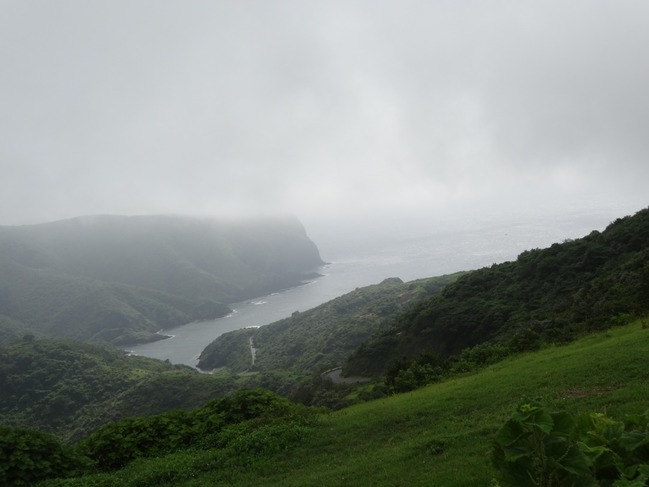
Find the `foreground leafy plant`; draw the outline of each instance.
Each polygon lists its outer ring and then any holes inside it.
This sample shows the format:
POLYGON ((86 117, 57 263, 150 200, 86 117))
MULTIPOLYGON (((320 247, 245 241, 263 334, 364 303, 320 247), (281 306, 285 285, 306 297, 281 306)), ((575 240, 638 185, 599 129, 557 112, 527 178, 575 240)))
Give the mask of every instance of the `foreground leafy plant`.
POLYGON ((497 433, 493 455, 494 463, 501 471, 506 485, 551 487, 560 485, 591 486, 593 482, 589 481, 591 464, 585 453, 578 447, 574 420, 566 413, 547 413, 539 403, 530 402, 520 405, 513 415, 497 433))
POLYGON ((548 413, 538 402, 526 402, 518 407, 513 415, 498 432, 494 441, 493 456, 494 463, 501 473, 504 484, 519 487, 531 486, 546 487, 563 486, 586 487, 594 486, 629 487, 645 487, 649 480, 649 412, 631 418, 625 423, 611 419, 600 413, 585 414, 576 420, 567 412, 548 413))
POLYGON ((615 421, 602 414, 595 413, 583 416, 579 422, 579 428, 585 443, 584 450, 592 456, 593 462, 593 471, 596 479, 600 480, 600 485, 612 485, 618 487, 643 487, 649 484, 649 411, 641 415, 631 416, 625 422, 615 421))

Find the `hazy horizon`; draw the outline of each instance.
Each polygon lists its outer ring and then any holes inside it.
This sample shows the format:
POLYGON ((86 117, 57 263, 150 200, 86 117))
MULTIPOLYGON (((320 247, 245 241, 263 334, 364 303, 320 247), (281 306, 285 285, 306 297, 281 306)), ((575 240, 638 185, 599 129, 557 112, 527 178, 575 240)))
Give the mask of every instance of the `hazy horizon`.
POLYGON ((2 100, 0 158, 0 225, 33 224, 92 214, 175 214, 199 216, 232 216, 286 213, 298 216, 315 242, 360 231, 375 235, 484 224, 504 218, 544 218, 571 212, 596 213, 606 218, 632 213, 647 206, 649 99, 649 68, 647 64, 649 4, 638 1, 596 2, 499 2, 277 1, 217 2, 117 1, 95 5, 78 0, 20 2, 0 0, 0 96, 2 100))

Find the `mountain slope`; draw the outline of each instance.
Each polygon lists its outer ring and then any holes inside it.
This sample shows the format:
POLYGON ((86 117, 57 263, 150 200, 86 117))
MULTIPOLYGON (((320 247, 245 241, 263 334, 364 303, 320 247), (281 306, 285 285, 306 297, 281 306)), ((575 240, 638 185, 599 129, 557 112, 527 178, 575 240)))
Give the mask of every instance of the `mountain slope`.
POLYGON ((34 339, 28 337, 0 349, 0 423, 6 426, 38 429, 54 433, 64 439, 78 439, 105 424, 125 417, 154 414, 173 409, 196 407, 211 399, 225 395, 235 390, 234 379, 228 376, 213 376, 199 373, 193 369, 143 357, 127 356, 115 349, 77 342, 45 339, 34 339))
MULTIPOLYGON (((97 341, 109 341, 119 344, 145 339, 161 328, 224 315, 230 310, 223 304, 299 284, 306 274, 322 263, 315 245, 308 238, 301 224, 292 218, 240 221, 220 221, 171 216, 95 216, 20 227, 0 227, 0 315, 42 335, 97 341)), ((15 336, 8 327, 3 327, 5 337, 15 336)))
POLYGON ((570 340, 578 334, 625 322, 649 311, 649 208, 631 216, 618 219, 601 232, 595 231, 583 238, 554 245, 544 250, 537 249, 524 252, 516 260, 467 273, 437 296, 424 301, 399 317, 389 331, 377 335, 360 346, 350 357, 347 366, 351 374, 381 373, 392 358, 428 352, 451 355, 482 342, 495 341, 510 343, 517 340, 533 343, 539 341, 558 342, 570 340))
POLYGON ((360 288, 305 312, 295 313, 291 317, 254 329, 238 330, 221 335, 205 348, 199 359, 199 368, 206 370, 224 366, 233 371, 240 372, 251 369, 251 345, 255 350, 255 361, 253 369, 258 371, 285 370, 301 373, 311 374, 342 365, 347 355, 377 331, 384 330, 397 314, 407 308, 412 303, 440 292, 447 284, 456 280, 460 274, 404 282, 397 278, 389 278, 379 284, 360 288))
POLYGON ((206 450, 190 450, 134 463, 120 471, 52 482, 45 485, 61 487, 84 486, 120 487, 151 486, 289 486, 425 486, 456 487, 490 485, 490 480, 498 475, 490 460, 492 441, 497 431, 511 415, 518 404, 532 397, 537 398, 550 410, 566 410, 570 412, 604 412, 615 419, 624 419, 627 414, 642 414, 649 404, 648 371, 644 364, 649 338, 647 329, 637 323, 586 337, 570 345, 555 347, 509 359, 485 370, 410 392, 321 415, 316 425, 292 437, 278 436, 281 431, 239 431, 236 446, 206 450))
MULTIPOLYGON (((491 440, 519 403, 533 397, 550 409, 567 409, 571 412, 602 411, 621 420, 625 413, 643 413, 649 403, 645 358, 649 344, 649 266, 648 259, 649 210, 615 221, 603 233, 595 232, 583 239, 554 245, 548 249, 524 252, 517 261, 467 273, 438 294, 424 300, 397 317, 392 328, 364 344, 376 347, 364 356, 370 365, 383 366, 394 354, 433 351, 448 353, 485 340, 517 345, 514 352, 546 345, 540 352, 511 355, 477 373, 458 375, 421 390, 385 398, 321 416, 319 423, 306 430, 287 423, 259 429, 245 427, 229 430, 205 451, 184 451, 184 445, 168 456, 135 463, 121 471, 50 484, 61 485, 283 485, 486 485, 496 473, 488 460, 491 440), (612 327, 632 320, 633 316, 643 317, 629 325, 612 327), (590 335, 565 345, 587 331, 590 335)), ((42 370, 57 370, 57 362, 30 369, 19 359, 18 367, 29 374, 20 381, 38 381, 42 370)), ((362 292, 331 301, 343 308, 354 303, 362 313, 376 310, 362 307, 362 292)), ((27 404, 52 388, 28 386, 27 404)), ((147 390, 154 397, 167 397, 165 384, 147 390)), ((370 289, 369 297, 381 294, 380 286, 370 289)), ((389 292, 387 302, 379 300, 372 306, 391 305, 389 292)), ((315 323, 326 318, 335 308, 316 318, 315 323)), ((164 427, 166 417, 152 421, 164 427)), ((174 388, 171 396, 175 398, 183 390, 174 388)), ((12 378, 15 373, 1 373, 0 377, 12 378)), ((383 285, 400 286, 399 282, 389 281, 383 285)), ((285 319, 286 327, 296 322, 285 319)), ((139 404, 136 394, 131 405, 139 404)), ((2 384, 9 391, 13 384, 2 384)))

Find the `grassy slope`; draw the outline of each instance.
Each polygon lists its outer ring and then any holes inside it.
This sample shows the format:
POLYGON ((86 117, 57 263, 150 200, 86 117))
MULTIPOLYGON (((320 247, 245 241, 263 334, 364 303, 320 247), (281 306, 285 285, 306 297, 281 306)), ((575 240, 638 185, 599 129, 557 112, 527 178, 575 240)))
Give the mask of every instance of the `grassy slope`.
POLYGON ((409 393, 352 407, 323 416, 308 438, 291 450, 261 460, 252 459, 245 468, 222 468, 217 452, 182 453, 135 464, 115 474, 70 481, 69 485, 110 485, 139 486, 156 485, 327 486, 370 485, 393 486, 486 486, 496 473, 490 463, 490 441, 496 431, 510 415, 517 403, 527 397, 539 398, 551 408, 564 408, 574 411, 603 411, 620 419, 626 414, 644 412, 649 406, 649 372, 645 360, 649 347, 649 331, 636 323, 587 337, 570 345, 549 348, 507 360, 485 370, 409 393))

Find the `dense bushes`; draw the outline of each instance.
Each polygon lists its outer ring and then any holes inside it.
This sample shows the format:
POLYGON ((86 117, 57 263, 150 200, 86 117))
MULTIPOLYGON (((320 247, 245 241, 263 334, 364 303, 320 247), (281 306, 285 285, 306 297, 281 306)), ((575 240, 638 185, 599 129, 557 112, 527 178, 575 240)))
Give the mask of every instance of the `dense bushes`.
POLYGON ((282 397, 260 389, 240 391, 231 397, 211 401, 199 408, 189 411, 173 411, 155 416, 126 419, 100 429, 73 447, 61 443, 56 437, 42 432, 26 430, 0 429, 0 485, 16 486, 31 485, 38 480, 72 476, 93 471, 111 471, 119 469, 139 458, 159 457, 184 450, 227 450, 230 457, 237 457, 240 465, 254 461, 256 455, 271 454, 288 448, 305 437, 314 416, 313 412, 282 397))
POLYGON ((603 329, 645 315, 649 310, 649 208, 633 216, 617 220, 600 233, 596 231, 583 238, 521 253, 517 260, 466 273, 455 282, 445 287, 441 294, 422 301, 397 317, 390 329, 372 337, 351 354, 345 368, 348 373, 359 375, 376 375, 385 372, 389 359, 402 356, 412 357, 425 352, 432 352, 447 356, 457 355, 465 349, 485 342, 504 343, 513 350, 535 350, 543 343, 565 343, 584 333, 603 329))
POLYGON ((513 349, 502 344, 483 343, 467 349, 463 350, 459 357, 454 361, 451 369, 453 373, 469 372, 498 362, 513 353, 513 349))
POLYGON ((536 342, 528 348, 519 348, 519 343, 506 345, 498 343, 483 343, 463 350, 459 356, 449 358, 431 353, 424 353, 413 358, 401 357, 391 362, 387 369, 385 377, 385 385, 388 393, 395 393, 406 392, 436 382, 454 375, 471 372, 496 363, 511 355, 521 351, 535 349, 536 342))
POLYGON ((268 391, 258 390, 241 390, 231 397, 211 401, 200 408, 190 411, 174 411, 147 418, 135 418, 123 420, 100 429, 79 444, 80 451, 95 462, 99 470, 114 470, 124 466, 136 458, 158 456, 184 449, 195 448, 206 449, 225 446, 229 441, 234 441, 231 429, 252 431, 262 426, 293 423, 298 424, 307 424, 311 416, 308 410, 268 391))
POLYGON ((107 423, 129 416, 146 416, 174 409, 186 409, 199 406, 212 399, 232 393, 236 386, 234 377, 222 375, 217 376, 202 374, 186 366, 175 365, 144 357, 128 357, 120 350, 77 342, 34 338, 27 336, 14 344, 0 348, 0 413, 4 426, 37 429, 50 432, 67 441, 75 441, 107 423))
POLYGON ((192 426, 189 416, 186 412, 174 411, 153 417, 127 419, 105 427, 92 434, 89 438, 81 442, 80 449, 95 462, 98 469, 103 470, 113 470, 121 468, 131 461, 140 457, 159 456, 188 446, 192 437, 192 426))
POLYGON ((90 462, 71 447, 60 443, 56 436, 33 430, 12 429, 0 426, 0 485, 7 486, 29 486, 40 480, 55 477, 68 477, 89 470, 90 462))
POLYGON ((449 367, 449 362, 433 354, 423 354, 413 359, 408 359, 405 357, 393 361, 388 368, 385 379, 388 391, 397 393, 409 391, 440 380, 448 373, 449 367))

